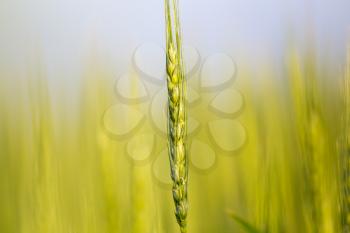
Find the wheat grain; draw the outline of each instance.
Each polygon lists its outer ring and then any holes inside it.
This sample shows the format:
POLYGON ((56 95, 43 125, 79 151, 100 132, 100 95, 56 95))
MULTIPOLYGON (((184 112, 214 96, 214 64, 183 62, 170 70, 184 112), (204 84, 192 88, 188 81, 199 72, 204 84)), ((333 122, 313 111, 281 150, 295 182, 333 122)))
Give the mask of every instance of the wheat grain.
POLYGON ((176 210, 175 211, 176 218, 182 232, 186 232, 186 220, 188 208, 187 197, 188 167, 186 148, 186 119, 185 96, 185 83, 182 59, 181 46, 181 38, 178 14, 178 2, 175 0, 165 0, 166 30, 166 61, 167 77, 168 99, 168 147, 171 170, 171 176, 173 183, 172 192, 176 210))

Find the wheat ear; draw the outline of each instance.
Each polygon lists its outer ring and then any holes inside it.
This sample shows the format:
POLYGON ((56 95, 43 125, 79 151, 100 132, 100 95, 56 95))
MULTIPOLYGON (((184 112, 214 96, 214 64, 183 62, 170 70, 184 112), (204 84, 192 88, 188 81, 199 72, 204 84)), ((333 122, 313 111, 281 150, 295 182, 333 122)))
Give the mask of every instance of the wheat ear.
POLYGON ((186 146, 186 119, 185 96, 185 90, 186 86, 184 76, 181 47, 181 38, 178 14, 178 4, 177 0, 165 0, 166 32, 166 63, 167 77, 168 99, 168 147, 171 170, 171 176, 173 183, 172 192, 175 205, 175 214, 182 233, 186 232, 186 220, 188 208, 187 197, 188 169, 186 146))

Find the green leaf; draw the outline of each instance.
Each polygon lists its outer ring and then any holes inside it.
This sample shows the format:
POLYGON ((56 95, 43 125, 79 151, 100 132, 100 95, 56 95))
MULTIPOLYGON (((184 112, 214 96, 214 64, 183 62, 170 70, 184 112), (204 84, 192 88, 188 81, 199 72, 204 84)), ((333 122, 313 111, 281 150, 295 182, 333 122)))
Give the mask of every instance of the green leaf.
POLYGON ((242 218, 238 216, 234 213, 230 211, 228 211, 228 215, 240 225, 246 232, 251 233, 263 233, 257 229, 257 228, 247 221, 242 218))

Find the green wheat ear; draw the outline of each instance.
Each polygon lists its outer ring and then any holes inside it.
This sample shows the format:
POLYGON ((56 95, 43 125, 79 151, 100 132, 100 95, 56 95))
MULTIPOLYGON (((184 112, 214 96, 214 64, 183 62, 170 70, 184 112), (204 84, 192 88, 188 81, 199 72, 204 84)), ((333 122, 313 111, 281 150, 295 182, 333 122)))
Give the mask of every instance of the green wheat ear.
POLYGON ((178 4, 177 0, 165 0, 166 32, 166 62, 167 78, 168 100, 168 147, 171 172, 171 176, 173 183, 172 192, 175 205, 175 214, 182 233, 186 232, 186 219, 188 210, 187 195, 188 171, 188 166, 186 148, 186 118, 185 95, 185 90, 186 86, 184 76, 181 47, 181 37, 179 20, 178 15, 178 4))

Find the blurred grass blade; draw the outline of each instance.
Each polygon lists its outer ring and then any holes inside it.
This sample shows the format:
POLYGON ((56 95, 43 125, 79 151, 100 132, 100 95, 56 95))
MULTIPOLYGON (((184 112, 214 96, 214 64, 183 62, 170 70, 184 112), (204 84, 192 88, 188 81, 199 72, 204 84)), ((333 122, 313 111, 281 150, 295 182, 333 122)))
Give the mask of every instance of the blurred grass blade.
POLYGON ((232 211, 228 211, 228 215, 240 225, 246 232, 253 233, 263 233, 260 231, 254 226, 250 223, 244 219, 238 216, 234 213, 232 211))

